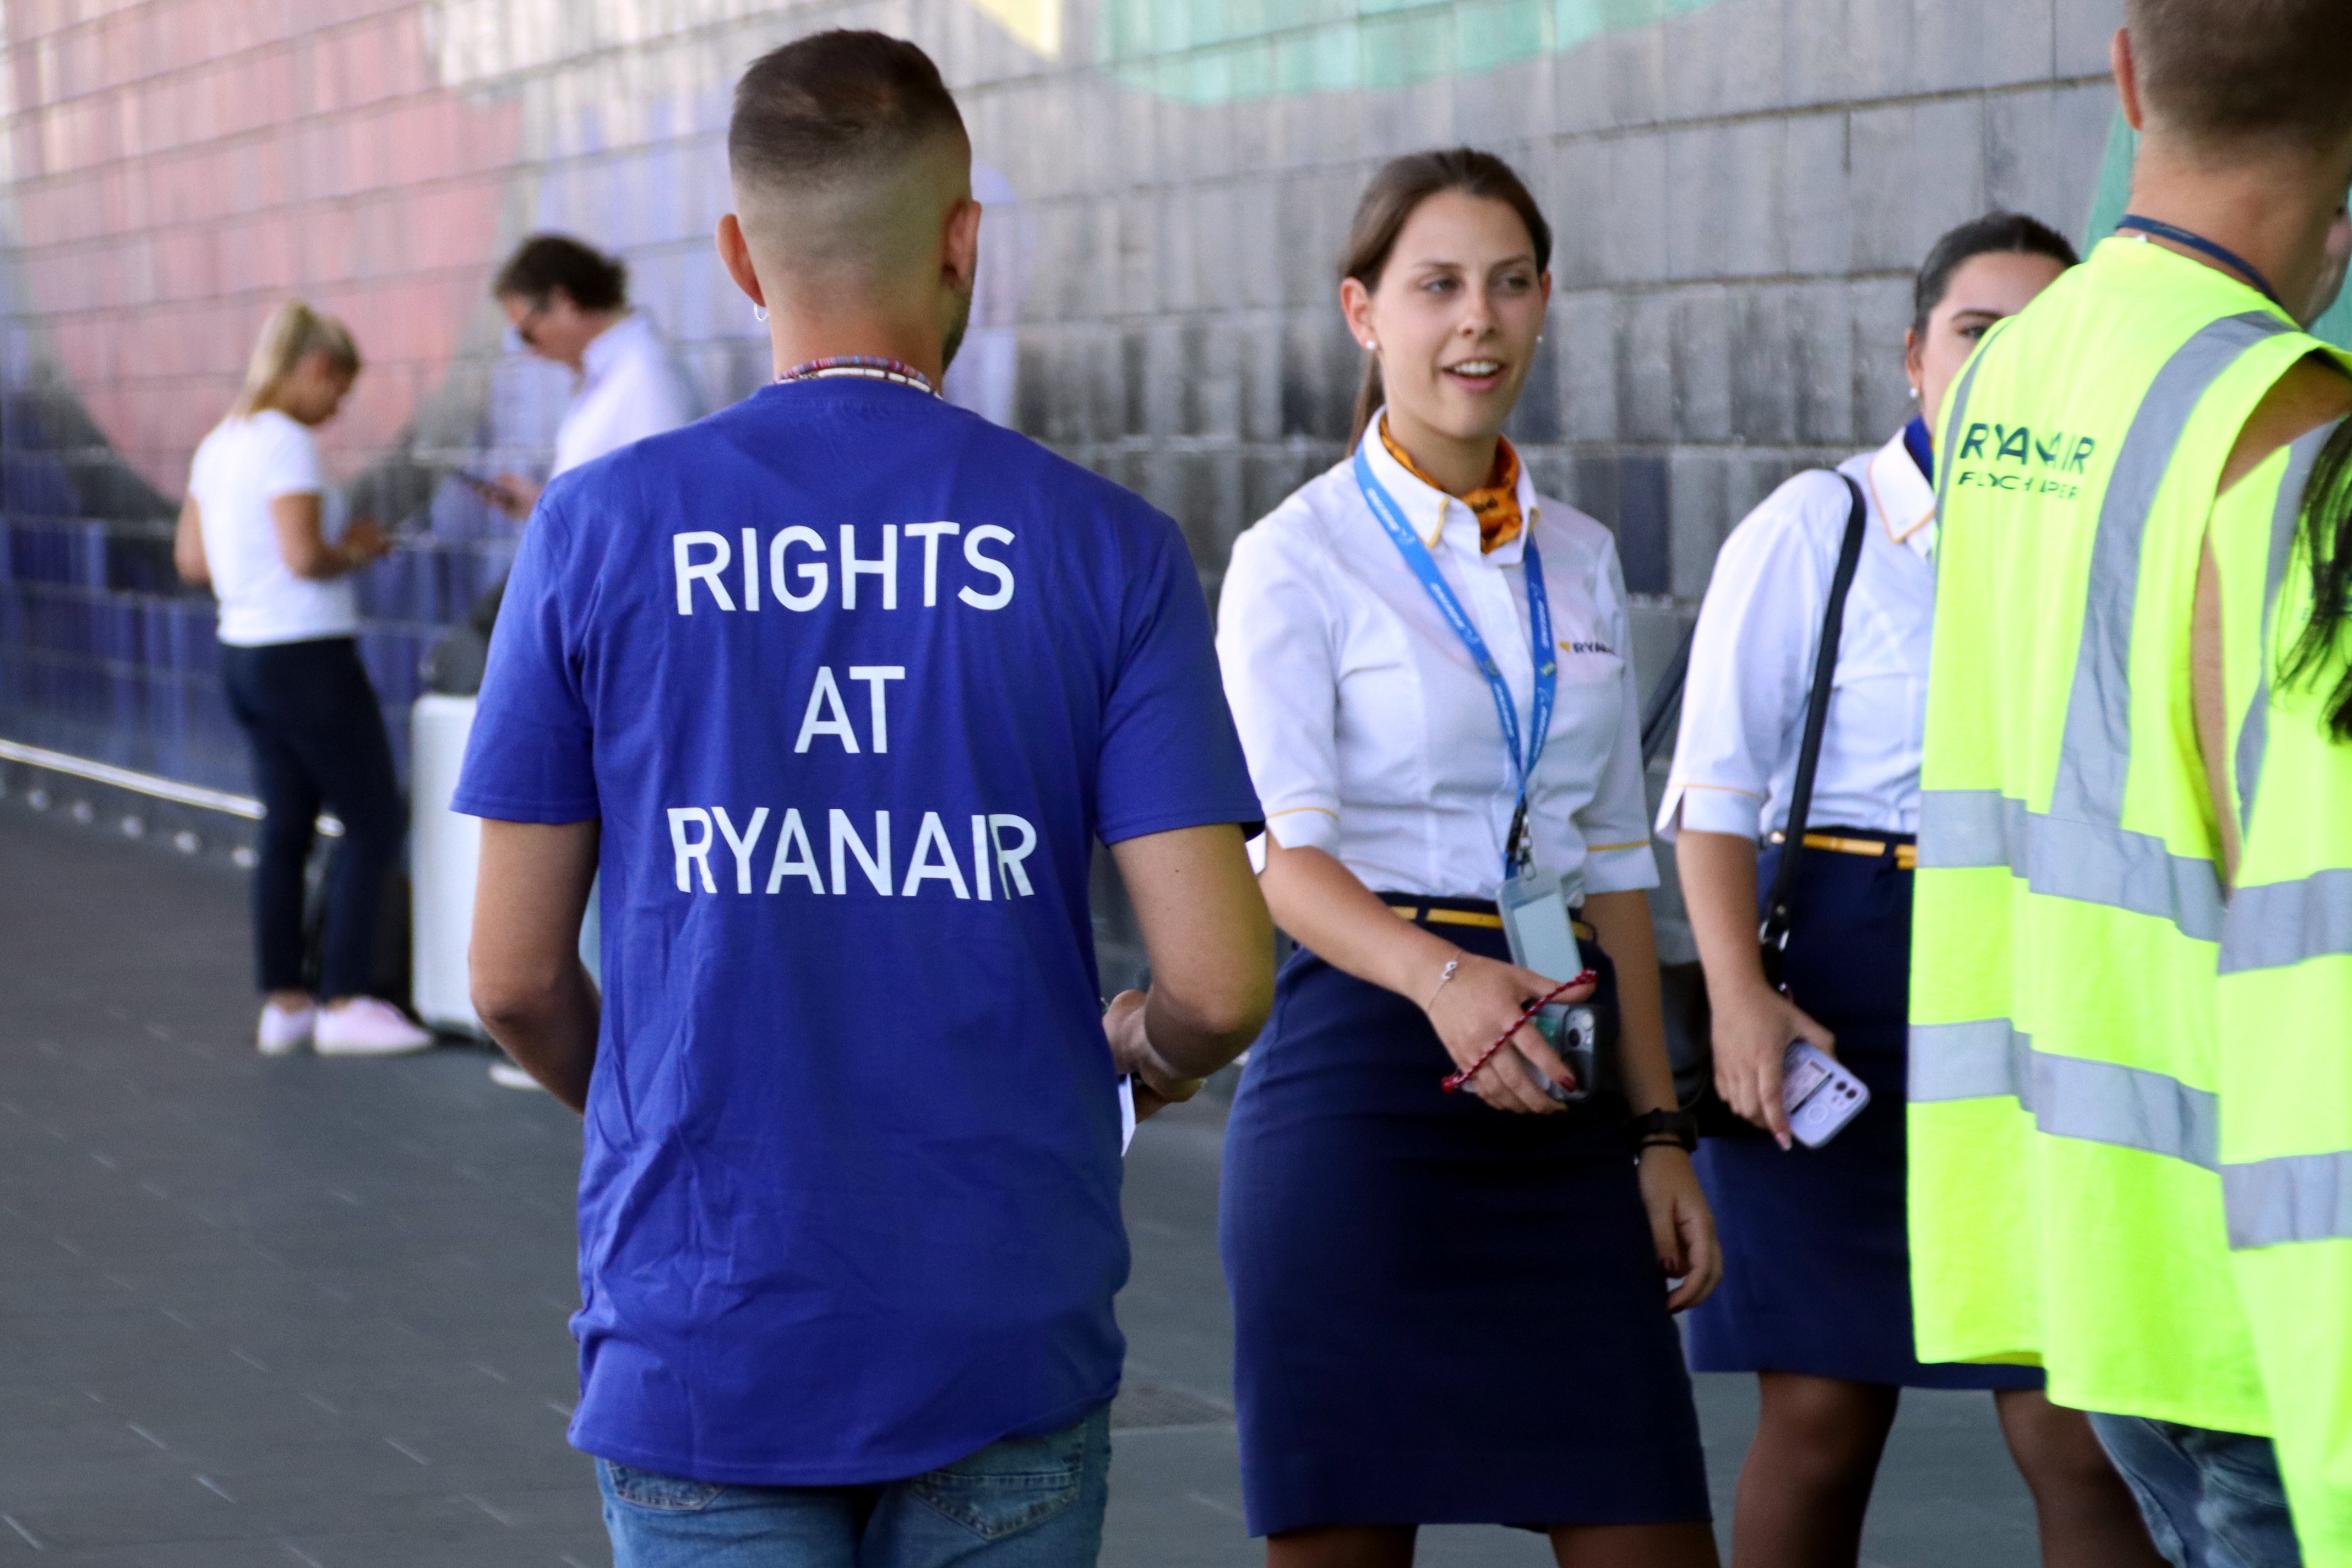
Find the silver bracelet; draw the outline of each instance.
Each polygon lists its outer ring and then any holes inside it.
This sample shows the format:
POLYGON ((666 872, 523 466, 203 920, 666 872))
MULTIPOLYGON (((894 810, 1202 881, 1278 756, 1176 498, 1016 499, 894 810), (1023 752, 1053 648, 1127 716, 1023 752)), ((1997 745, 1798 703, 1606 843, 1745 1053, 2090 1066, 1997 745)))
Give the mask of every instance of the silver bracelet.
POLYGON ((1423 1009, 1425 1014, 1432 1007, 1445 984, 1454 978, 1463 960, 1458 958, 1447 961, 1439 981, 1423 1009))

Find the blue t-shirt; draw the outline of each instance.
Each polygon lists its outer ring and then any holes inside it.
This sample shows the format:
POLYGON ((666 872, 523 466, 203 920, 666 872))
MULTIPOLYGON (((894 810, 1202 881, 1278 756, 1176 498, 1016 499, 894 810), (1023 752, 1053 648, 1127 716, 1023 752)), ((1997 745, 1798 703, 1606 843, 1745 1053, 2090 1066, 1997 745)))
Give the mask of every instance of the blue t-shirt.
POLYGON ((554 479, 528 527, 501 610, 456 809, 483 817, 552 824, 601 817, 604 1015, 588 1105, 580 1200, 582 1394, 571 1436, 588 1453, 720 1484, 845 1485, 921 1474, 1009 1436, 1056 1430, 1113 1396, 1125 1345, 1111 1308, 1127 1275, 1115 1074, 1102 1030, 1087 883, 1093 844, 1259 816, 1221 683, 1199 579, 1176 526, 1133 495, 977 416, 905 386, 845 378, 775 385, 699 424, 643 441, 554 479))

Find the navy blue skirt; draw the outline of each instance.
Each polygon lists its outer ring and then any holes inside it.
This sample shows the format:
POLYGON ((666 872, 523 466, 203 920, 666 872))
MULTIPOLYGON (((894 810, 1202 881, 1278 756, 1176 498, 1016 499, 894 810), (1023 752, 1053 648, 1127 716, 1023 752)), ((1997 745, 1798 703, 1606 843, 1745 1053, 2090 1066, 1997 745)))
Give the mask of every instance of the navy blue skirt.
MULTIPOLYGON (((1767 1137, 1708 1139, 1696 1165, 1715 1215, 1726 1266, 1721 1286, 1688 1316, 1691 1365, 1703 1372, 1785 1372, 1880 1384, 1947 1389, 2040 1388, 2040 1369, 2007 1365, 1919 1363, 1914 1356, 1906 1196, 1906 1090, 1907 980, 1913 873, 1900 869, 1892 852, 1877 858, 1811 849, 1801 859, 1791 903, 1795 917, 1782 970, 1793 1001, 1835 1034, 1837 1058, 1871 1089, 1870 1105, 1823 1148, 1782 1151, 1767 1137)), ((1769 889, 1781 851, 1769 847, 1759 858, 1759 885, 1769 889)), ((1893 843, 1895 836, 1840 827, 1817 831, 1893 843)))
MULTIPOLYGON (((1244 1486, 1250 1532, 1259 1536, 1316 1526, 1497 1522, 1536 1526, 1705 1521, 1710 1514, 1693 1396, 1622 1130, 1624 1102, 1599 1096, 1557 1117, 1506 1113, 1439 1086, 1454 1064, 1414 1003, 1348 975, 1302 949, 1283 968, 1268 1027, 1255 1046, 1227 1127, 1221 1205, 1221 1246, 1236 1321, 1235 1378, 1244 1486)), ((1440 934, 1479 955, 1507 958, 1502 931, 1444 924, 1440 934)), ((1603 956, 1589 952, 1608 1003, 1615 982, 1603 956)))

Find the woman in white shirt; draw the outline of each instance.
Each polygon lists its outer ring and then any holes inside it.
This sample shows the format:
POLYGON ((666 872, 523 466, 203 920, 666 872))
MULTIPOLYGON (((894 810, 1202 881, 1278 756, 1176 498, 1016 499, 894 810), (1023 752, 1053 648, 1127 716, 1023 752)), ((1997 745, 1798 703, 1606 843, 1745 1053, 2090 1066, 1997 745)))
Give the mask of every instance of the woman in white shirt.
POLYGON ((366 995, 384 877, 400 848, 406 819, 379 703, 357 653, 358 612, 350 577, 390 548, 374 523, 361 520, 330 538, 323 506, 325 480, 313 428, 332 419, 361 369, 357 348, 341 322, 289 300, 265 323, 236 404, 196 450, 175 542, 175 561, 184 581, 212 586, 221 603, 218 630, 226 697, 251 747, 257 794, 265 809, 253 885, 253 915, 264 1007, 257 1030, 261 1051, 278 1056, 309 1040, 321 1055, 375 1055, 426 1048, 433 1038, 387 1003, 366 995), (327 893, 319 1007, 304 983, 303 899, 305 869, 321 807, 332 811, 344 826, 327 893))
POLYGON ((1824 1568, 1854 1562, 1876 1467, 1903 1387, 1992 1390, 2013 1455, 2037 1500, 2045 1563, 2133 1564, 2157 1562, 2131 1502, 2081 1415, 2048 1404, 2038 1368, 1919 1363, 1913 1357, 1905 1207, 1905 1054, 1912 854, 1935 584, 1934 411, 1985 329, 2023 307, 2076 258, 2067 241, 2030 217, 1997 212, 1940 238, 1917 275, 1906 366, 1922 413, 1880 448, 1841 464, 1865 500, 1865 538, 1847 601, 1782 965, 1787 994, 1768 984, 1758 953, 1759 895, 1778 869, 1823 616, 1853 493, 1837 476, 1817 470, 1792 478, 1738 525, 1723 547, 1696 626, 1678 746, 1658 832, 1673 840, 1712 1004, 1717 1083, 1729 1106, 1760 1130, 1751 1138, 1708 1138, 1697 1163, 1723 1233, 1726 1284, 1690 1321, 1694 1368, 1759 1374, 1762 1413, 1739 1489, 1733 1539, 1741 1568, 1824 1568), (1780 1097, 1781 1058, 1798 1038, 1834 1052, 1873 1091, 1867 1109, 1819 1150, 1792 1146, 1780 1097))
POLYGON ((1236 1384, 1249 1523, 1276 1568, 1407 1563, 1419 1522, 1507 1521, 1549 1530, 1561 1564, 1714 1563, 1696 1412, 1670 1313, 1705 1297, 1718 1265, 1666 1066, 1645 889, 1654 886, 1621 570, 1607 530, 1537 490, 1500 431, 1533 364, 1549 289, 1549 228, 1517 175, 1492 155, 1464 150, 1400 158, 1375 177, 1357 214, 1340 292, 1350 327, 1370 355, 1354 456, 1307 485, 1238 539, 1223 591, 1218 645, 1228 694, 1268 819, 1260 882, 1276 920, 1298 943, 1234 1103, 1226 1142, 1221 1237, 1237 1328, 1236 1384), (1587 977, 1515 966, 1495 900, 1507 880, 1568 934, 1568 903, 1587 977), (1522 1016, 1547 994, 1591 1007, 1617 1068, 1585 1084, 1522 1016))

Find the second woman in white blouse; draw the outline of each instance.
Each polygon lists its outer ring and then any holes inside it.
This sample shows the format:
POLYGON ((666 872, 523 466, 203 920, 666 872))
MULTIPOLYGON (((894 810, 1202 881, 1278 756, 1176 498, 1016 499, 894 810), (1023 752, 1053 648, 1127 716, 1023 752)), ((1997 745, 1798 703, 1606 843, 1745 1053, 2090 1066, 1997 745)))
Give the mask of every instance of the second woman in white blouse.
POLYGON ((1695 1410, 1670 1313, 1710 1289, 1717 1262, 1665 1058, 1645 889, 1657 881, 1645 824, 1624 592, 1611 535, 1594 520, 1538 494, 1501 431, 1534 361, 1549 292, 1549 228, 1515 174, 1491 155, 1463 150, 1400 158, 1377 175, 1359 209, 1343 272, 1342 307, 1370 360, 1353 456, 1300 490, 1237 541, 1222 597, 1219 649, 1229 698, 1268 819, 1260 883, 1276 920, 1301 946, 1281 974, 1273 1020, 1255 1048, 1227 1131, 1221 1237, 1237 1321, 1236 1384, 1248 1517, 1276 1568, 1409 1563, 1419 1523, 1505 1521, 1547 1529, 1561 1564, 1706 1564, 1715 1560, 1695 1410), (1572 974, 1537 974, 1511 963, 1495 897, 1513 861, 1561 879, 1595 984, 1568 991, 1618 1026, 1619 1080, 1565 1105, 1543 1089, 1572 1076, 1520 1015, 1572 974))

